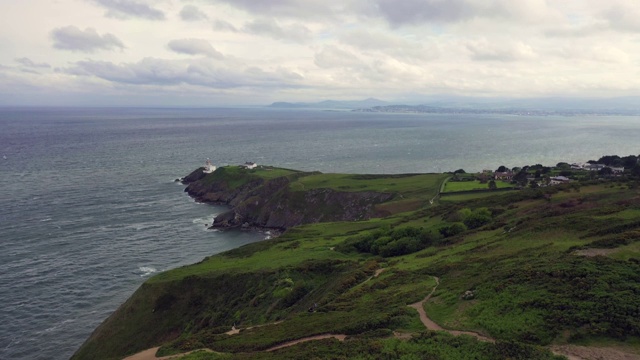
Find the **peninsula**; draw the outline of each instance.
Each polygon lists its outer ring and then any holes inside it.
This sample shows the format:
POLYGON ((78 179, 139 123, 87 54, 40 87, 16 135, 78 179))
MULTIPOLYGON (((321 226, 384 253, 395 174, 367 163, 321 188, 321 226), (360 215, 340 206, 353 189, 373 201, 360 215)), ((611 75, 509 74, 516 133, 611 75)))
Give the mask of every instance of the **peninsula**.
POLYGON ((139 360, 171 355, 184 359, 430 358, 435 359, 640 359, 640 170, 636 158, 605 157, 601 168, 561 163, 553 167, 530 166, 468 174, 461 169, 453 173, 380 175, 325 174, 262 166, 253 168, 226 166, 206 174, 201 167, 184 178, 187 192, 199 201, 226 204, 231 209, 215 218, 214 228, 266 228, 278 230, 282 235, 206 258, 199 263, 164 272, 149 279, 93 333, 72 359, 121 359, 135 354, 139 360), (611 168, 623 168, 617 174, 611 168))

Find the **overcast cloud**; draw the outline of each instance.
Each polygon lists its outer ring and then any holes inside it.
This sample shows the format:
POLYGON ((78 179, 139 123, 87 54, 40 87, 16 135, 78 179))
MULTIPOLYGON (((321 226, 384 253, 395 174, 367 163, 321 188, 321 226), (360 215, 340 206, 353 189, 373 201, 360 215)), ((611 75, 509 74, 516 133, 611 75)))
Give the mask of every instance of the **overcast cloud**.
POLYGON ((125 46, 115 35, 108 33, 101 35, 94 29, 90 28, 85 29, 84 31, 74 26, 68 26, 61 28, 55 29, 51 32, 51 36, 54 42, 53 46, 57 49, 86 52, 93 52, 97 50, 102 50, 123 49, 125 46))
POLYGON ((635 0, 369 0, 56 0, 0 2, 0 11, 9 15, 0 24, 0 99, 23 97, 24 101, 36 102, 47 94, 73 99, 75 94, 110 94, 115 98, 127 98, 130 104, 152 92, 159 105, 168 105, 185 91, 204 105, 224 105, 279 101, 311 101, 375 97, 391 101, 403 101, 408 93, 413 99, 435 95, 518 97, 572 96, 589 97, 637 96, 640 92, 640 8, 635 0))
POLYGON ((152 20, 165 20, 165 14, 161 11, 144 2, 133 0, 89 0, 107 10, 107 16, 124 19, 131 17, 137 17, 152 20))
POLYGON ((50 68, 52 67, 48 64, 43 62, 41 63, 36 63, 34 62, 30 59, 26 57, 21 57, 23 58, 18 58, 14 60, 25 67, 36 68, 50 68))
POLYGON ((192 5, 185 5, 180 12, 180 16, 182 20, 187 21, 197 21, 204 20, 208 19, 208 16, 202 11, 197 7, 192 5))
POLYGON ((168 47, 174 52, 179 53, 190 55, 203 55, 209 57, 221 59, 224 56, 212 46, 208 41, 201 39, 176 39, 178 40, 173 40, 168 43, 168 47))

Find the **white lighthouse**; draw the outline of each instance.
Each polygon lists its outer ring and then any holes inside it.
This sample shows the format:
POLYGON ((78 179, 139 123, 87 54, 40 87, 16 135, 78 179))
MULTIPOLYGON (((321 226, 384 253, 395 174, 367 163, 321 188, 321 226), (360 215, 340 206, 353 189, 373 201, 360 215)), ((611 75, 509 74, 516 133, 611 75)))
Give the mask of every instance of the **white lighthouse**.
POLYGON ((209 158, 207 158, 203 172, 207 174, 209 174, 215 171, 216 170, 216 166, 212 165, 212 164, 209 158))

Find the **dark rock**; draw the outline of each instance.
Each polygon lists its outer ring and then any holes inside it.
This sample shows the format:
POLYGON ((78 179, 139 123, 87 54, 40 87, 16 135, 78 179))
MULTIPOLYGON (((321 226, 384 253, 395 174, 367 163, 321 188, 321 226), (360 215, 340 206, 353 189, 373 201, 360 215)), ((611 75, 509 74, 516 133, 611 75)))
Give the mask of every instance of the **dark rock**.
POLYGON ((363 220, 382 215, 375 209, 375 205, 392 199, 395 194, 370 192, 345 192, 327 188, 313 189, 305 191, 291 191, 288 184, 298 178, 310 175, 313 173, 299 173, 294 176, 283 177, 267 180, 256 178, 241 186, 231 189, 225 181, 200 181, 205 176, 200 176, 197 171, 184 178, 183 182, 189 184, 185 190, 190 195, 200 202, 229 205, 232 209, 217 216, 213 221, 212 228, 238 228, 245 227, 268 228, 284 230, 302 224, 333 221, 350 221, 363 220))

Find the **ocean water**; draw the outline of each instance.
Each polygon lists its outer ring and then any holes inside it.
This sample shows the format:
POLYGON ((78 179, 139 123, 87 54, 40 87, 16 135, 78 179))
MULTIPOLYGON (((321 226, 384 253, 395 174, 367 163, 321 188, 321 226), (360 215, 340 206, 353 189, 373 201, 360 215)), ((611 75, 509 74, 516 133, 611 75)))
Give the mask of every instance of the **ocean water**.
POLYGON ((184 186, 174 182, 211 158, 215 165, 234 164, 250 161, 284 167, 327 172, 376 173, 441 172, 462 168, 468 171, 541 163, 549 166, 561 161, 584 161, 608 154, 640 154, 640 117, 536 117, 472 115, 406 115, 297 110, 251 109, 122 109, 0 108, 0 309, 0 359, 68 359, 94 329, 148 278, 157 272, 199 261, 212 254, 265 238, 264 232, 208 231, 205 225, 224 208, 196 203, 183 193, 184 186))

